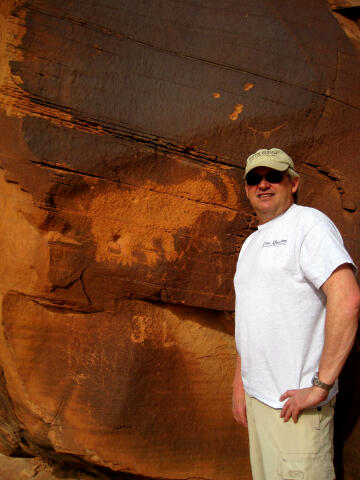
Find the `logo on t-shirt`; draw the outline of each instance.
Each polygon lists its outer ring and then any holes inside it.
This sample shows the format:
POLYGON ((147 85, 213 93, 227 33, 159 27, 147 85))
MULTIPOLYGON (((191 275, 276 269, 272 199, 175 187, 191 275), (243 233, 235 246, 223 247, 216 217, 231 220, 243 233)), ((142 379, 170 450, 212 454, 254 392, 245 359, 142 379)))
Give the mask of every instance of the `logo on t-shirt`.
POLYGON ((274 240, 271 242, 264 242, 262 246, 263 247, 275 247, 283 245, 285 246, 287 244, 287 240, 283 239, 284 240, 274 240))

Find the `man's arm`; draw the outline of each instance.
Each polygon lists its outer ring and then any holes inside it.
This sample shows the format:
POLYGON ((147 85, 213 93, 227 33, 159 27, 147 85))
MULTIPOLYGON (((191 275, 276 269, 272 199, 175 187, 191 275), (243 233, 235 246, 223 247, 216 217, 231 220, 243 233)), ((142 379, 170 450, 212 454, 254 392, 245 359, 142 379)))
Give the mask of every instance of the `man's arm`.
MULTIPOLYGON (((325 341, 319 365, 319 378, 323 383, 333 384, 339 375, 352 348, 357 330, 360 301, 359 289, 350 264, 344 264, 337 268, 321 287, 327 298, 325 332, 325 341)), ((282 408, 281 415, 286 423, 291 417, 296 424, 300 410, 313 407, 327 398, 328 392, 319 387, 313 386, 308 388, 287 391, 280 397, 280 401, 290 398, 282 408)))
POLYGON ((247 428, 246 406, 245 399, 245 393, 242 380, 241 373, 241 360, 240 355, 237 355, 236 367, 234 380, 233 385, 233 394, 232 405, 233 415, 236 421, 243 426, 247 428))

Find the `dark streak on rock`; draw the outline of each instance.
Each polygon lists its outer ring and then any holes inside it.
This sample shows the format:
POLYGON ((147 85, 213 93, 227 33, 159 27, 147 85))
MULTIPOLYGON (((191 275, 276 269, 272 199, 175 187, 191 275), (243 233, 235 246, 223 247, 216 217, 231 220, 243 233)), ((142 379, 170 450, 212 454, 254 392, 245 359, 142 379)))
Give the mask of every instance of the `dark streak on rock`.
POLYGON ((85 270, 86 269, 83 269, 80 275, 80 280, 81 284, 84 294, 87 299, 89 303, 89 305, 93 305, 92 304, 91 300, 86 290, 84 282, 83 277, 85 270))
POLYGON ((96 310, 93 308, 86 309, 79 307, 77 308, 76 304, 72 304, 66 303, 61 300, 56 299, 43 296, 38 296, 26 294, 22 292, 12 290, 8 292, 8 295, 18 295, 24 297, 45 308, 51 311, 54 311, 58 313, 70 313, 91 314, 98 313, 102 310, 96 310))

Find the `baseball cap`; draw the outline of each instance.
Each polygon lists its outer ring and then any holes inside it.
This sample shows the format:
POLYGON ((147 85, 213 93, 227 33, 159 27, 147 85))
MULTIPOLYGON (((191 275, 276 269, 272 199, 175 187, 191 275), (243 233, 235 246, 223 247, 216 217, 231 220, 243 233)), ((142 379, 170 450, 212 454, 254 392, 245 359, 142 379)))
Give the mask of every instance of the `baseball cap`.
POLYGON ((289 155, 280 149, 276 148, 268 149, 260 149, 258 150, 247 158, 245 171, 244 178, 248 172, 255 168, 260 166, 267 167, 271 168, 275 170, 282 171, 288 170, 289 176, 292 178, 297 177, 300 175, 295 171, 293 162, 289 155))

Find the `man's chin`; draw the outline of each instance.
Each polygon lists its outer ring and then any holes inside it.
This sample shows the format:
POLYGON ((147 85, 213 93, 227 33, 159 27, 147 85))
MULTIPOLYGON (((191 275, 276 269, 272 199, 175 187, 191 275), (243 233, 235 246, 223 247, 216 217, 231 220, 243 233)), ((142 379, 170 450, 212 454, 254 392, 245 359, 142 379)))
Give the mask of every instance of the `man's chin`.
POLYGON ((269 201, 268 202, 262 201, 257 205, 257 209, 256 210, 260 213, 264 213, 269 212, 276 209, 274 205, 273 202, 269 201))

